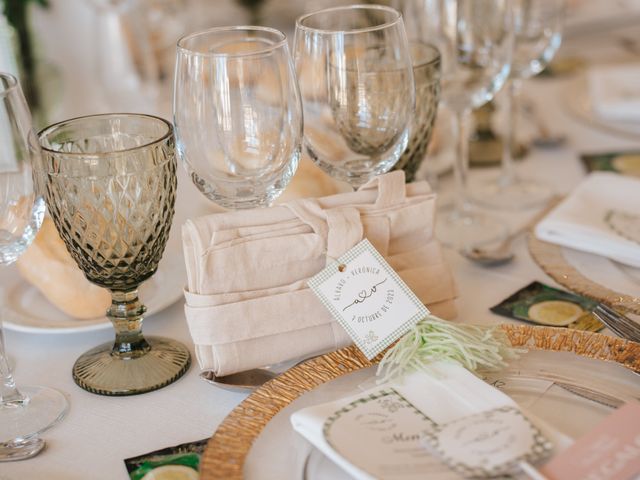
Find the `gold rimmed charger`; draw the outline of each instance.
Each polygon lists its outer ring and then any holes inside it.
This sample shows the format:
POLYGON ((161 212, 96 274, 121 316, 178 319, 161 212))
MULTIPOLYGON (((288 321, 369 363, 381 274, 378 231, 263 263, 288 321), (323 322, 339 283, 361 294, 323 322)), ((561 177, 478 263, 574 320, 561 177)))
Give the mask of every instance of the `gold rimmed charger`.
MULTIPOLYGON (((369 362, 355 345, 308 360, 294 367, 265 384, 250 395, 227 416, 209 441, 200 463, 200 478, 204 480, 225 479, 231 480, 242 479, 245 459, 254 441, 273 417, 281 410, 300 396, 324 383, 349 373, 371 366, 379 361, 380 356, 369 362)), ((569 352, 591 358, 618 363, 640 374, 640 344, 595 333, 560 328, 525 325, 501 325, 513 347, 569 352)))
POLYGON ((555 281, 572 291, 606 304, 613 307, 622 309, 628 312, 640 315, 640 299, 635 296, 615 291, 585 276, 567 261, 563 253, 563 247, 540 240, 533 235, 529 235, 528 242, 528 247, 534 261, 555 281))

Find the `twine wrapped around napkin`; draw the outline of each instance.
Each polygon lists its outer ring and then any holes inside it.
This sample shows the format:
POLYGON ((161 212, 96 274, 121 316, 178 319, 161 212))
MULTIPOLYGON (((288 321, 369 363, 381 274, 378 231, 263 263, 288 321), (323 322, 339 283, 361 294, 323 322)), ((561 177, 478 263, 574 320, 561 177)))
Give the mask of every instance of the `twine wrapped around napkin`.
POLYGON ((446 319, 454 318, 456 290, 453 277, 433 234, 436 196, 425 181, 406 185, 403 172, 394 172, 374 179, 357 191, 316 199, 304 199, 265 209, 214 214, 187 221, 182 230, 188 280, 185 311, 200 367, 221 376, 340 348, 351 343, 350 339, 307 286, 307 280, 366 237, 434 314, 446 319))

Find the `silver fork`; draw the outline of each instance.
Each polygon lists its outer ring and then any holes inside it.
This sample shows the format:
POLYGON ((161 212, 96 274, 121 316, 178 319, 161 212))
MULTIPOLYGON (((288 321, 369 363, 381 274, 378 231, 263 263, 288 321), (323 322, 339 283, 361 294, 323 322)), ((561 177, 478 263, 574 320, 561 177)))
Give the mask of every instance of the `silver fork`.
POLYGON ((610 307, 601 303, 594 308, 592 313, 605 325, 613 332, 617 335, 625 339, 640 343, 640 324, 622 314, 619 313, 610 307))

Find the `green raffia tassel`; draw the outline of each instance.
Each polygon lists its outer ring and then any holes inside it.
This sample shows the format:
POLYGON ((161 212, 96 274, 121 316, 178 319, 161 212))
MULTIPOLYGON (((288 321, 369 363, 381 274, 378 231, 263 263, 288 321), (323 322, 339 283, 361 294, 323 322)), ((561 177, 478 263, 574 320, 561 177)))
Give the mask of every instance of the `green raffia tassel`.
POLYGON ((378 367, 377 375, 382 382, 396 379, 409 372, 422 369, 432 362, 442 360, 455 361, 472 372, 479 369, 496 370, 505 366, 508 360, 516 358, 520 351, 513 348, 502 330, 497 326, 486 327, 484 326, 457 324, 445 321, 435 316, 430 315, 415 325, 413 329, 407 333, 385 354, 378 367))

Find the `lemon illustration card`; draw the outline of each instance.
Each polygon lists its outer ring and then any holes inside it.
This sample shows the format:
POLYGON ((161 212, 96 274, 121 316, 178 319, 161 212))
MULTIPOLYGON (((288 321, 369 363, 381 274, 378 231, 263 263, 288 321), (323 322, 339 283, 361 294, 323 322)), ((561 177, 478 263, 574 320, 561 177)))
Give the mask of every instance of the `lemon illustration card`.
POLYGON ((597 302, 588 298, 554 288, 539 282, 534 282, 521 289, 497 305, 491 308, 492 312, 500 315, 541 325, 569 328, 597 332, 605 326, 590 313, 597 304, 597 302))
POLYGON ((198 480, 199 476, 199 465, 201 456, 206 446, 208 439, 204 439, 198 441, 186 443, 152 452, 125 460, 125 464, 131 480, 198 480))
POLYGON ((610 171, 631 176, 640 177, 640 151, 636 152, 616 152, 592 154, 585 154, 580 157, 588 172, 597 171, 610 171))

